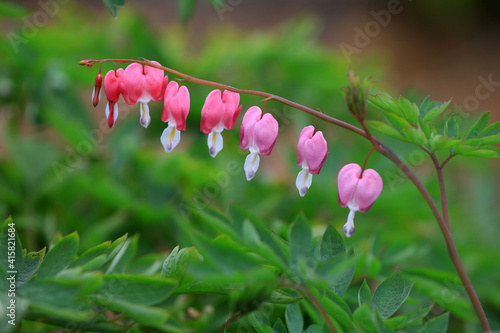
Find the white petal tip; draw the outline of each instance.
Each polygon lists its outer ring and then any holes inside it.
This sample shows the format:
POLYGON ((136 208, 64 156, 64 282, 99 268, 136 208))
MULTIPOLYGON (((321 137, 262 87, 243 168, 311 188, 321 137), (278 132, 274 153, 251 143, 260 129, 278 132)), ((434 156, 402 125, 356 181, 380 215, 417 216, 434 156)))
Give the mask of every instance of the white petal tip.
POLYGON ((304 187, 300 189, 299 192, 300 196, 303 197, 305 196, 308 190, 308 188, 306 187, 304 187))

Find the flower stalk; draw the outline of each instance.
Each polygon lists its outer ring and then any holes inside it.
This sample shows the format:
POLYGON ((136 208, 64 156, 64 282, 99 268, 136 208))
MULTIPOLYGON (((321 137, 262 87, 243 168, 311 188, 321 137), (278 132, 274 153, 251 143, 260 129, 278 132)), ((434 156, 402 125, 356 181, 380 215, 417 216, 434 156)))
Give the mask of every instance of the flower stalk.
POLYGON ((360 128, 327 115, 311 108, 276 95, 260 91, 240 89, 227 85, 194 77, 169 68, 148 60, 114 59, 105 59, 101 60, 81 60, 79 64, 91 67, 95 64, 101 64, 105 62, 126 63, 136 63, 163 70, 179 77, 185 81, 214 87, 222 90, 226 90, 241 94, 263 97, 266 101, 273 100, 302 111, 324 121, 343 128, 370 140, 375 150, 393 162, 417 188, 430 208, 439 226, 444 237, 449 256, 470 299, 484 332, 491 332, 487 318, 461 261, 450 231, 447 204, 442 171, 445 164, 451 159, 452 155, 441 164, 430 154, 437 169, 441 193, 442 214, 439 210, 431 195, 418 178, 400 158, 382 142, 370 134, 365 124, 364 120, 371 82, 366 79, 362 81, 350 71, 349 76, 350 86, 344 90, 344 93, 349 110, 361 124, 362 128, 360 128))

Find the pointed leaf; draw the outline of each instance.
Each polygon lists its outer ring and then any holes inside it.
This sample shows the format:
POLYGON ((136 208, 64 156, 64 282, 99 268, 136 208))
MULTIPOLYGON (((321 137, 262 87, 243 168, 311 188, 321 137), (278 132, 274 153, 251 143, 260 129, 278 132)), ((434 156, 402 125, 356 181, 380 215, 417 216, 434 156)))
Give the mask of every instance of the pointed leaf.
POLYGON ((406 138, 397 130, 391 126, 382 121, 378 121, 368 120, 370 121, 365 121, 365 122, 368 126, 369 127, 383 134, 388 136, 402 141, 406 141, 406 138))
POLYGON ((405 282, 400 270, 398 268, 394 273, 380 284, 376 289, 373 295, 372 303, 382 318, 385 319, 389 318, 402 304, 408 295, 411 288, 405 288, 405 282))
POLYGON ((406 120, 415 125, 417 125, 417 119, 419 114, 419 110, 418 106, 414 103, 412 103, 407 99, 402 96, 400 96, 398 102, 399 106, 402 110, 404 114, 406 120))
POLYGON ((296 304, 289 304, 286 309, 285 316, 286 321, 288 328, 289 333, 302 333, 304 325, 304 321, 300 309, 299 304, 295 303, 296 304))
POLYGON ((333 226, 332 224, 329 224, 323 235, 321 242, 320 248, 320 252, 321 262, 323 263, 335 256, 340 255, 345 255, 346 251, 344 241, 342 237, 338 232, 333 226))
POLYGON ((459 127, 458 123, 454 114, 452 114, 448 119, 445 125, 445 135, 446 135, 450 138, 456 138, 458 135, 459 131, 459 127))
POLYGON ((358 302, 359 306, 366 304, 370 307, 371 307, 372 301, 372 297, 370 289, 365 279, 362 284, 358 292, 358 302))
POLYGON ((471 128, 468 133, 466 137, 466 139, 478 138, 481 137, 481 132, 483 132, 486 128, 488 124, 489 120, 489 112, 486 112, 480 116, 476 122, 471 128))
POLYGON ((432 120, 436 118, 441 115, 443 111, 447 108, 451 101, 451 98, 449 101, 442 103, 437 102, 433 102, 435 106, 431 109, 427 111, 427 112, 423 118, 423 121, 427 122, 432 120))
POLYGON ((38 272, 36 278, 54 277, 54 276, 67 267, 74 261, 78 249, 79 241, 78 233, 74 232, 65 237, 61 240, 52 248, 49 251, 45 256, 41 264, 38 272))

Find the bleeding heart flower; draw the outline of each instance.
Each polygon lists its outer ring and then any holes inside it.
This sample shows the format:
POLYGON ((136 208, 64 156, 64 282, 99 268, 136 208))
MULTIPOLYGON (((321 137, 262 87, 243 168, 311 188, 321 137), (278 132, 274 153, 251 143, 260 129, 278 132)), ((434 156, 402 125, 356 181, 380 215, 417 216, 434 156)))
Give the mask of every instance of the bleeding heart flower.
POLYGON ((161 136, 161 141, 167 153, 173 150, 181 140, 181 131, 186 129, 186 120, 190 107, 190 97, 188 89, 184 86, 180 86, 176 81, 171 81, 167 86, 164 95, 164 105, 161 119, 164 122, 168 122, 168 127, 163 132, 161 136))
MULTIPOLYGON (((126 103, 130 105, 134 105, 139 102, 140 104, 140 122, 142 126, 146 128, 150 123, 151 119, 149 113, 149 108, 147 103, 151 100, 159 101, 163 99, 162 93, 164 92, 168 81, 168 76, 163 77, 164 71, 160 69, 148 66, 143 66, 137 63, 133 63, 126 67, 124 72, 122 86, 122 94, 126 103)), ((153 64, 160 65, 157 61, 152 61, 153 64)))
POLYGON ((119 99, 121 92, 121 83, 123 79, 124 70, 120 67, 117 71, 111 70, 107 73, 104 79, 104 89, 108 102, 106 106, 106 113, 107 121, 109 128, 113 127, 115 122, 118 117, 118 107, 117 103, 119 99))
POLYGON ((363 213, 367 212, 371 207, 380 194, 383 188, 383 181, 379 174, 373 169, 362 170, 358 164, 352 163, 343 167, 338 174, 338 196, 339 204, 344 208, 347 206, 350 210, 347 222, 342 229, 347 237, 349 237, 354 233, 355 229, 353 220, 356 211, 363 213))
POLYGON ((296 182, 296 186, 299 191, 300 196, 304 196, 307 192, 312 182, 312 174, 319 174, 323 164, 328 154, 327 149, 327 143, 321 131, 315 132, 315 128, 312 126, 307 126, 301 131, 297 147, 298 158, 297 161, 297 166, 301 166, 302 168, 297 177, 296 182))
POLYGON ((209 93, 202 108, 200 129, 204 134, 208 134, 207 142, 209 149, 209 153, 213 158, 223 149, 223 139, 221 133, 224 129, 230 130, 234 128, 237 119, 241 110, 241 106, 239 106, 240 94, 227 90, 222 93, 218 88, 209 93))
POLYGON ((240 136, 239 145, 241 149, 249 149, 250 153, 247 157, 244 166, 244 168, 247 180, 251 180, 254 176, 259 166, 260 160, 259 155, 270 155, 276 141, 278 135, 279 127, 278 123, 272 115, 267 113, 262 116, 262 112, 260 108, 256 106, 253 106, 248 109, 243 118, 240 130, 240 136))

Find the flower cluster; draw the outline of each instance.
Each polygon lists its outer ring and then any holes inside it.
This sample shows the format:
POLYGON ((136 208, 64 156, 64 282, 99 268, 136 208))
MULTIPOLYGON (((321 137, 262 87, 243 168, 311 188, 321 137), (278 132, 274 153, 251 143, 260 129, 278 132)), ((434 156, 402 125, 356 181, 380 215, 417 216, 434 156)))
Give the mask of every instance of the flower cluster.
MULTIPOLYGON (((186 130, 186 121, 190 108, 190 96, 187 88, 176 81, 169 81, 163 70, 138 63, 132 63, 124 69, 110 70, 103 79, 101 72, 97 75, 91 101, 95 107, 99 103, 102 85, 107 98, 106 113, 108 126, 113 127, 118 117, 118 101, 121 95, 127 104, 132 105, 139 103, 140 113, 140 124, 146 128, 150 124, 151 120, 148 104, 151 100, 163 102, 161 120, 168 124, 160 139, 165 151, 169 153, 177 146, 181 138, 181 131, 186 130)), ((354 214, 358 211, 362 213, 367 212, 382 190, 382 179, 373 169, 363 170, 358 164, 348 164, 341 169, 338 176, 339 204, 350 209, 348 220, 343 229, 346 236, 350 237, 354 231, 354 214)), ((243 165, 247 181, 253 179, 259 167, 261 155, 270 155, 276 142, 279 130, 278 121, 269 113, 264 113, 259 106, 251 106, 244 115, 240 129, 239 148, 250 151, 243 165)), ((222 131, 234 128, 242 108, 239 94, 232 91, 215 89, 209 93, 201 110, 200 132, 208 135, 207 143, 210 156, 215 158, 223 147, 222 131)), ((304 196, 312 183, 312 175, 319 174, 328 154, 327 143, 322 132, 311 126, 306 126, 300 133, 297 148, 297 165, 302 168, 296 179, 296 185, 300 196, 304 196)), ((153 61, 153 65, 161 65, 153 61)))

